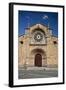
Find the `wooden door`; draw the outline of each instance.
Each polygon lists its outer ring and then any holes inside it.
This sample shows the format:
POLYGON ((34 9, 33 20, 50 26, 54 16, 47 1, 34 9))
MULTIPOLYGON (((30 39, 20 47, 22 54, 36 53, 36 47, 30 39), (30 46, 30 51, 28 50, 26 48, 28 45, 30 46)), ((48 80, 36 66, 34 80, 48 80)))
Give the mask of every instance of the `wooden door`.
POLYGON ((41 54, 36 54, 35 57, 35 66, 41 67, 42 65, 42 58, 41 54))

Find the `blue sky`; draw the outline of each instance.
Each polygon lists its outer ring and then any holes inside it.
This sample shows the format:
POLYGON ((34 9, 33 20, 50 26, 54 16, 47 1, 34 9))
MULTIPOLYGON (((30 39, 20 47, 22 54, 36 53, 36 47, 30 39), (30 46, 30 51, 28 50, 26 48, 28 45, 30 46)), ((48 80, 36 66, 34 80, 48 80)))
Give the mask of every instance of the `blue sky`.
POLYGON ((19 20, 18 24, 19 22, 18 27, 18 34, 19 36, 24 34, 25 32, 25 28, 29 27, 28 26, 28 21, 30 25, 31 26, 38 23, 42 24, 47 26, 49 21, 50 28, 52 29, 52 32, 54 36, 58 36, 58 13, 50 12, 42 12, 28 11, 19 11, 18 14, 18 22, 19 20), (42 18, 45 16, 49 17, 45 19, 42 18))

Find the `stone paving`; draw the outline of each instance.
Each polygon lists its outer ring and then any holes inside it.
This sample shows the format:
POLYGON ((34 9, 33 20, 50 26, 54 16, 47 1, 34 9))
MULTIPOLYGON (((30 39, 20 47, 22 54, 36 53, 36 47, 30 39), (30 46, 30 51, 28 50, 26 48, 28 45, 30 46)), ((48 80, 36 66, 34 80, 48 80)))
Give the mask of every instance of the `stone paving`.
POLYGON ((26 69, 22 70, 20 69, 18 72, 18 77, 19 79, 23 79, 36 78, 43 78, 56 77, 58 76, 58 70, 44 70, 46 69, 42 70, 24 70, 26 69))

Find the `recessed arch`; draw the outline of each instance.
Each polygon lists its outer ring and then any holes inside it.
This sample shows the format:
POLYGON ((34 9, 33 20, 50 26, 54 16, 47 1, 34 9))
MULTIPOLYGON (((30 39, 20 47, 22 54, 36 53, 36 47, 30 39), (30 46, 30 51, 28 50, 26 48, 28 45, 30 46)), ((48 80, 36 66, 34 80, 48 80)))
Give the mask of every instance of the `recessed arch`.
POLYGON ((41 66, 39 67, 43 66, 46 66, 47 64, 47 60, 46 53, 43 49, 39 48, 35 48, 37 49, 33 49, 31 52, 31 55, 29 55, 33 58, 34 66, 41 66))
POLYGON ((43 29, 37 28, 33 30, 32 33, 37 32, 35 31, 40 31, 44 33, 45 35, 45 31, 43 29))
POLYGON ((34 54, 38 52, 39 53, 44 54, 45 53, 44 50, 43 50, 40 48, 35 48, 37 49, 33 49, 31 52, 31 54, 34 54))

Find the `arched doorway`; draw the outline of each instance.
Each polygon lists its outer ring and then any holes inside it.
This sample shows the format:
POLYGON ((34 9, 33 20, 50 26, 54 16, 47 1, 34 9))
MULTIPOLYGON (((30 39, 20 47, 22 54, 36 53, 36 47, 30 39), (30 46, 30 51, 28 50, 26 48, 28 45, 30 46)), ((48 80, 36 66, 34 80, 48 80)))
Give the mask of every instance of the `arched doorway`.
POLYGON ((41 67, 42 65, 42 58, 41 54, 36 54, 35 57, 35 66, 41 67))

